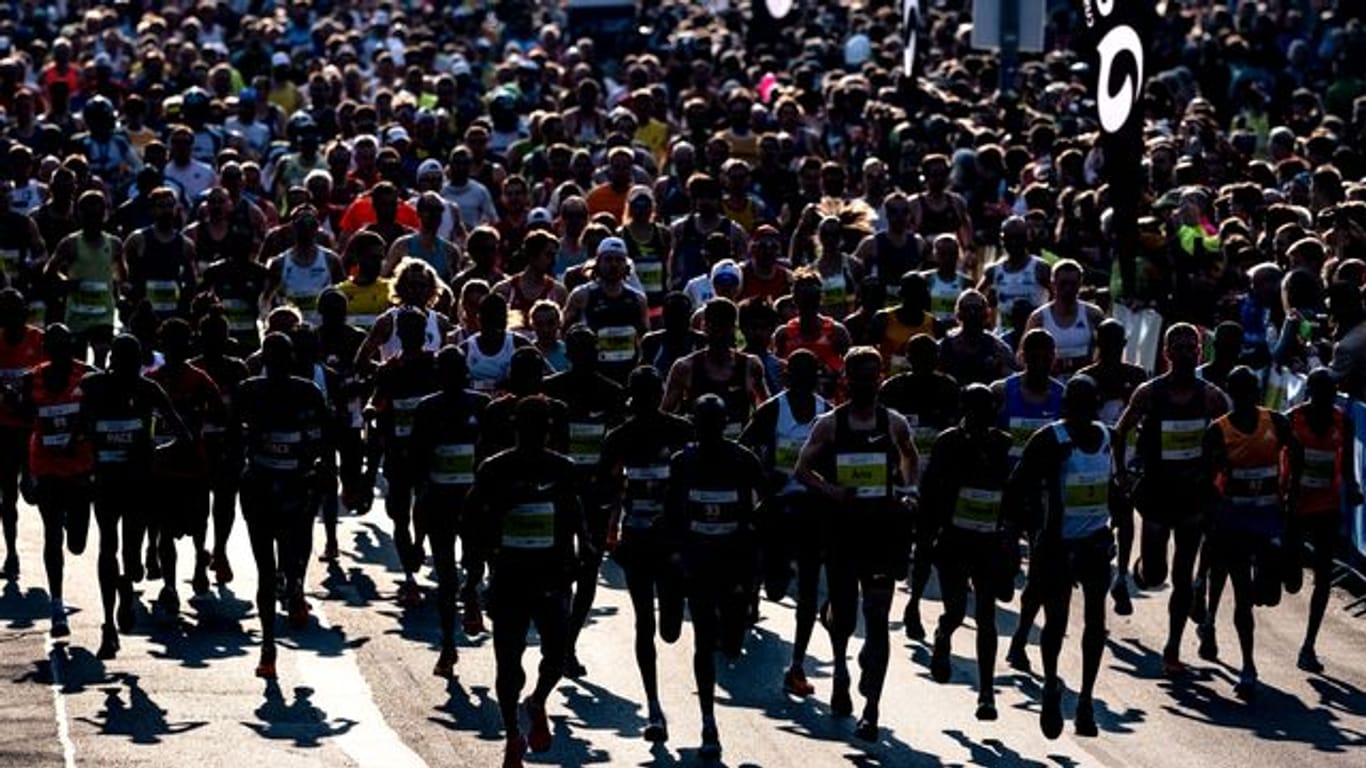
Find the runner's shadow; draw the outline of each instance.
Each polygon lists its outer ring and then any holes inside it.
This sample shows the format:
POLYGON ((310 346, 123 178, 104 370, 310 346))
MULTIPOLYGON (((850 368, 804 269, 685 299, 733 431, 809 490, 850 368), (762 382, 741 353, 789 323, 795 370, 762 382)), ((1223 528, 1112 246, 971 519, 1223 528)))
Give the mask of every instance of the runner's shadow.
MULTIPOLYGON (((1164 683, 1160 685, 1175 701, 1163 708, 1171 715, 1198 723, 1246 731, 1257 738, 1275 741, 1293 741, 1312 746, 1316 752, 1340 753, 1366 747, 1366 733, 1336 726, 1341 716, 1326 706, 1309 707, 1297 697, 1262 682, 1254 700, 1246 703, 1225 697, 1210 684, 1188 680, 1177 683, 1164 683)), ((1228 681, 1230 694, 1233 680, 1228 681)))
POLYGON ((154 745, 162 742, 162 737, 183 734, 207 725, 207 721, 191 721, 175 723, 166 720, 167 711, 156 704, 140 686, 138 676, 129 674, 115 675, 115 681, 123 683, 127 690, 127 703, 123 698, 124 689, 116 686, 103 689, 106 696, 103 710, 94 718, 81 717, 76 720, 99 728, 102 736, 127 736, 133 744, 154 745))
MULTIPOLYGON (((337 657, 360 648, 370 641, 369 637, 348 638, 344 630, 340 626, 322 627, 314 616, 310 614, 307 627, 300 629, 284 628, 287 634, 278 640, 279 645, 300 651, 308 651, 327 658, 337 657)), ((283 625, 286 618, 277 613, 277 625, 283 625)))
POLYGON ((343 570, 337 562, 327 563, 325 578, 319 583, 327 592, 322 598, 329 601, 342 601, 346 607, 355 608, 369 607, 371 603, 379 599, 378 589, 374 581, 356 565, 343 570))
POLYGON ((970 753, 970 764, 981 766, 1024 766, 1030 768, 1046 768, 1047 764, 1043 762, 1024 758, 1020 753, 1008 747, 997 738, 988 738, 979 743, 960 730, 950 729, 942 732, 947 736, 957 742, 970 753))
POLYGON ((640 737, 645 720, 641 715, 641 706, 585 679, 579 679, 559 687, 559 691, 564 697, 564 706, 576 716, 580 728, 600 730, 605 727, 614 729, 617 737, 634 739, 640 737))
POLYGON ((264 739, 293 741, 294 746, 302 748, 315 748, 321 746, 321 740, 345 734, 356 725, 356 721, 345 718, 329 721, 327 714, 309 701, 314 691, 306 687, 294 688, 294 701, 287 704, 277 680, 268 680, 264 691, 265 701, 253 712, 260 722, 242 722, 243 725, 264 739))
POLYGON ((182 621, 170 624, 153 625, 148 635, 149 642, 163 646, 165 650, 149 652, 153 658, 175 660, 186 668, 206 668, 213 661, 247 655, 246 646, 252 643, 252 637, 243 626, 243 622, 251 612, 252 603, 239 599, 226 587, 220 587, 218 593, 194 598, 190 604, 195 608, 197 622, 193 624, 182 621))
POLYGON ((448 701, 434 709, 447 717, 428 716, 428 721, 453 731, 476 733, 482 741, 500 741, 504 738, 501 716, 497 703, 491 698, 489 686, 475 686, 467 690, 457 677, 447 683, 448 701))
POLYGON ((0 621, 6 621, 6 629, 24 630, 33 628, 36 621, 50 616, 51 604, 51 597, 44 588, 32 587, 24 592, 15 581, 6 581, 0 596, 0 621))
POLYGON ((389 572, 402 574, 403 570, 392 535, 385 531, 375 522, 365 521, 358 528, 352 531, 354 552, 348 555, 357 562, 381 565, 389 572))
POLYGON ((64 641, 58 641, 46 658, 35 661, 32 670, 14 681, 18 683, 27 682, 51 686, 59 677, 62 685, 62 694, 76 694, 84 692, 88 686, 106 684, 115 680, 106 673, 105 665, 86 649, 70 646, 64 641), (57 674, 55 678, 53 673, 55 667, 57 674))
MULTIPOLYGON (((1099 698, 1093 698, 1094 713, 1097 727, 1107 733, 1126 734, 1135 732, 1133 726, 1148 720, 1146 711, 1130 707, 1121 712, 1115 712, 1110 709, 1105 701, 1099 698)), ((1042 695, 1042 683, 1035 677, 1021 673, 1016 673, 997 677, 998 688, 1004 686, 1014 686, 1025 699, 1015 704, 1013 708, 1037 716, 1042 695)), ((1063 710, 1064 716, 1070 720, 1076 711, 1077 692, 1064 681, 1063 710)))
POLYGON ((1330 710, 1335 710, 1358 717, 1366 716, 1366 692, 1338 678, 1326 675, 1308 677, 1308 683, 1320 695, 1320 705, 1330 710))
MULTIPOLYGON (((420 607, 378 611, 378 615, 394 620, 399 626, 395 629, 384 630, 386 635, 396 635, 408 641, 425 645, 430 650, 439 651, 441 647, 440 629, 434 606, 427 603, 420 607)), ((435 599, 434 590, 431 598, 435 599)))

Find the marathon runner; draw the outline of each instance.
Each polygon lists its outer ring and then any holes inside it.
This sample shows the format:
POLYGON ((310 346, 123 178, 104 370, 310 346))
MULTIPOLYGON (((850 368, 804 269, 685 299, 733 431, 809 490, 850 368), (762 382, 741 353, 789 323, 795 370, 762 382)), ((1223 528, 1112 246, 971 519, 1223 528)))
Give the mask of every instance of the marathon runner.
POLYGON ((228 355, 230 324, 223 314, 212 313, 200 320, 197 340, 200 355, 191 360, 190 364, 206 373, 216 386, 221 396, 224 416, 217 420, 211 412, 202 427, 209 484, 213 497, 211 510, 214 532, 210 564, 219 585, 232 582, 233 573, 227 554, 227 545, 237 514, 236 508, 241 477, 241 438, 231 418, 235 395, 241 383, 251 375, 242 359, 228 355))
POLYGON ((779 600, 786 595, 791 575, 791 563, 795 561, 797 574, 796 625, 790 668, 784 673, 783 690, 790 695, 805 697, 815 693, 805 674, 805 657, 816 621, 825 529, 817 502, 795 476, 797 460, 816 419, 831 410, 829 402, 815 393, 819 383, 820 363, 809 350, 795 350, 788 359, 786 372, 787 388, 760 406, 738 440, 760 457, 770 481, 766 499, 767 513, 760 517, 766 589, 770 600, 779 600))
POLYGON ((1026 324, 1026 331, 1038 328, 1048 331, 1055 341, 1057 350, 1053 374, 1064 379, 1092 362, 1096 331, 1105 318, 1099 306, 1077 299, 1084 273, 1079 263, 1066 258, 1053 265, 1051 274, 1052 300, 1035 309, 1026 324))
MULTIPOLYGON (((1288 556, 1282 551, 1287 507, 1294 509, 1300 488, 1304 454, 1287 417, 1260 406, 1260 378, 1247 366, 1238 366, 1229 373, 1227 390, 1232 410, 1214 421, 1204 435, 1205 449, 1219 494, 1214 500, 1211 525, 1207 534, 1212 570, 1221 572, 1233 586, 1234 618, 1243 663, 1234 693, 1245 700, 1256 697, 1259 678, 1254 660, 1254 606, 1273 606, 1279 603, 1282 586, 1282 567, 1288 556)), ((1202 642, 1213 637, 1218 597, 1212 588, 1207 618, 1202 627, 1202 642)), ((1211 578, 1211 587, 1223 580, 1211 578)))
POLYGON ((476 470, 475 482, 466 504, 472 543, 491 566, 490 613, 493 620, 496 669, 495 688, 506 737, 503 768, 521 768, 525 751, 544 752, 552 747, 552 735, 546 715, 546 701, 560 679, 566 657, 570 592, 581 558, 595 556, 578 497, 578 474, 571 460, 547 447, 553 412, 544 396, 527 396, 515 403, 516 446, 486 459, 476 470), (529 629, 533 622, 540 640, 541 655, 536 686, 524 704, 532 726, 526 738, 522 738, 517 704, 525 679, 522 664, 529 629))
POLYGON ((735 350, 738 313, 735 305, 728 299, 713 299, 704 308, 704 329, 707 341, 706 347, 686 355, 675 362, 668 373, 662 407, 665 411, 677 413, 684 410, 704 394, 717 394, 727 406, 727 435, 738 437, 749 420, 753 406, 768 399, 764 370, 758 358, 735 350))
POLYGON ((1109 514, 1108 494, 1112 484, 1112 431, 1096 420, 1100 394, 1096 383, 1087 376, 1074 376, 1067 385, 1062 404, 1063 418, 1033 433, 1011 478, 1007 508, 1022 516, 1014 528, 1032 533, 1029 582, 1043 608, 1046 620, 1041 634, 1041 652, 1044 676, 1040 717, 1041 732, 1047 739, 1057 739, 1063 729, 1062 684, 1058 676, 1058 660, 1069 620, 1073 588, 1078 585, 1083 592, 1082 675, 1074 717, 1076 735, 1094 737, 1098 733, 1094 714, 1093 691, 1106 641, 1106 592, 1111 581, 1110 564, 1114 543, 1109 514))
POLYGON ((905 372, 910 368, 905 352, 908 343, 912 338, 923 334, 935 338, 941 335, 935 317, 929 312, 931 299, 925 278, 918 272, 906 272, 900 279, 899 304, 889 308, 880 310, 873 316, 868 336, 877 346, 884 359, 888 360, 888 375, 894 375, 905 372))
POLYGON ((152 208, 153 224, 132 233, 122 245, 127 279, 121 288, 126 307, 135 307, 144 300, 149 302, 158 319, 181 315, 188 309, 191 293, 197 285, 195 243, 184 234, 178 223, 180 215, 175 192, 168 187, 158 187, 148 197, 152 208))
POLYGON ((1297 503, 1290 507, 1286 544, 1290 568, 1300 570, 1299 556, 1306 541, 1312 545, 1313 557, 1310 562, 1314 577, 1304 638, 1297 660, 1298 669, 1312 673, 1322 673, 1324 668, 1315 651, 1317 639, 1327 605, 1331 585, 1335 554, 1339 548, 1338 535, 1341 502, 1344 498, 1349 506, 1359 506, 1363 501, 1361 489, 1352 470, 1355 465, 1354 426, 1349 414, 1336 403, 1335 383, 1329 370, 1322 368, 1310 372, 1307 382, 1308 401, 1291 409, 1287 415, 1295 439, 1303 449, 1303 462, 1299 486, 1295 493, 1297 503))
POLYGON ((441 632, 441 651, 432 673, 439 677, 451 678, 458 655, 454 640, 454 631, 459 578, 456 567, 455 542, 468 525, 464 515, 465 499, 473 485, 475 469, 481 459, 481 418, 490 401, 486 395, 468 390, 469 376, 465 358, 458 348, 447 346, 436 355, 436 373, 441 391, 422 399, 415 411, 411 440, 411 453, 418 490, 414 512, 419 535, 431 543, 438 584, 437 601, 441 632))
MULTIPOLYGON (((880 404, 898 413, 908 421, 920 460, 919 468, 923 474, 934 443, 940 433, 954 424, 959 418, 960 387, 951 377, 937 370, 939 348, 930 335, 921 334, 910 339, 904 350, 905 357, 909 359, 909 370, 884 381, 878 395, 880 404)), ((939 527, 932 516, 921 516, 915 520, 915 532, 909 576, 910 598, 903 612, 903 625, 907 638, 918 641, 926 638, 920 615, 920 602, 929 579, 933 561, 934 537, 939 527)))
POLYGON ((1196 327, 1180 322, 1167 330, 1164 342, 1168 370, 1137 387, 1116 428, 1113 439, 1116 480, 1120 487, 1132 487, 1135 506, 1143 518, 1140 556, 1133 568, 1134 584, 1141 589, 1156 588, 1167 579, 1169 541, 1174 540, 1171 568, 1172 592, 1168 603, 1169 633, 1163 650, 1163 673, 1169 676, 1183 675, 1185 667, 1180 660, 1180 643, 1193 598, 1192 580, 1207 512, 1211 507, 1212 480, 1202 438, 1210 423, 1227 412, 1228 402, 1220 389, 1195 377, 1200 354, 1200 338, 1196 327), (1143 470, 1136 484, 1131 484, 1127 463, 1127 434, 1138 428, 1137 450, 1143 470))
POLYGON ((832 317, 822 314, 820 274, 813 269, 803 268, 794 272, 792 296, 797 309, 797 315, 775 331, 773 338, 774 354, 784 360, 796 349, 810 350, 822 364, 820 394, 837 402, 842 399, 841 382, 844 356, 853 344, 845 326, 832 317))
POLYGON ((394 320, 396 334, 401 344, 401 354, 384 362, 375 373, 373 394, 367 410, 373 417, 383 441, 383 466, 388 488, 385 498, 386 513, 395 525, 394 540, 405 579, 398 589, 398 601, 405 607, 414 607, 421 603, 422 593, 414 578, 424 559, 421 531, 413 526, 412 512, 414 485, 418 478, 414 473, 411 439, 417 407, 422 399, 435 391, 439 382, 434 355, 424 349, 425 318, 417 310, 403 309, 394 320))
MULTIPOLYGON (((155 418, 163 419, 177 439, 189 437, 163 388, 140 373, 142 349, 136 338, 126 335, 117 337, 111 345, 109 370, 90 373, 81 382, 80 430, 91 437, 94 451, 95 511, 100 537, 98 574, 104 614, 101 645, 96 656, 101 659, 114 659, 120 647, 118 631, 130 632, 135 620, 134 583, 142 580, 141 548, 149 517, 141 502, 150 483, 153 454, 152 434, 155 418), (120 526, 122 530, 122 570, 119 566, 120 526), (119 600, 116 631, 115 599, 119 600)), ((179 611, 179 601, 172 582, 167 580, 158 599, 164 611, 172 619, 179 611)))
MULTIPOLYGON (((1091 377, 1098 387, 1100 402, 1098 419, 1113 431, 1135 391, 1148 377, 1141 367, 1124 362, 1123 356, 1127 339, 1125 327, 1118 320, 1106 319, 1095 329, 1096 362, 1076 372, 1091 377)), ((1116 485, 1110 489, 1110 514, 1116 535, 1117 553, 1111 593, 1117 615, 1128 616, 1133 611, 1129 583, 1129 568, 1135 531, 1131 489, 1116 485)), ((1130 431, 1127 437, 1131 451, 1137 444, 1137 431, 1130 431)), ((1136 467, 1139 457, 1130 451, 1127 457, 1131 468, 1136 467)))
POLYGON ((611 497, 604 496, 598 486, 602 445, 607 430, 622 421, 625 398, 622 387, 600 372, 600 339, 588 328, 580 326, 572 329, 565 340, 571 368, 545 379, 544 391, 547 396, 566 405, 568 409, 568 455, 578 471, 583 512, 596 558, 580 557, 581 572, 577 576, 570 616, 564 674, 571 678, 582 678, 586 672, 576 655, 577 641, 587 621, 596 594, 598 574, 608 535, 611 497))
POLYGON ((62 239, 55 247, 52 257, 44 268, 44 276, 51 280, 60 280, 66 284, 66 324, 78 341, 77 356, 84 357, 83 349, 91 351, 96 367, 104 367, 114 329, 117 285, 125 281, 120 239, 106 231, 107 201, 101 192, 90 190, 81 194, 76 205, 80 229, 62 239))
POLYGON ((0 293, 0 514, 6 551, 2 574, 4 578, 13 581, 18 580, 20 568, 17 544, 18 505, 21 484, 28 484, 28 456, 32 418, 18 410, 22 381, 27 372, 45 360, 44 335, 40 329, 27 323, 28 307, 22 294, 13 288, 4 288, 0 293))
POLYGON ((241 431, 245 457, 241 488, 242 508, 257 569, 256 607, 261 624, 261 651, 256 676, 269 680, 276 679, 275 605, 278 579, 283 582, 291 624, 297 627, 308 619, 303 590, 307 542, 315 513, 317 485, 315 475, 326 445, 323 439, 329 416, 322 391, 310 380, 294 375, 293 345, 288 336, 270 332, 262 342, 263 373, 242 382, 234 402, 233 423, 241 431))
POLYGON ((729 417, 727 405, 715 394, 705 394, 695 401, 692 414, 697 440, 675 454, 670 461, 670 485, 665 515, 673 537, 674 561, 681 565, 694 638, 693 668, 702 722, 700 757, 705 760, 719 760, 722 750, 714 713, 715 655, 718 650, 733 661, 739 657, 748 625, 755 557, 756 502, 765 476, 758 460, 749 450, 724 436, 729 417))
POLYGON ((837 506, 827 526, 827 574, 829 601, 829 623, 835 666, 830 708, 834 717, 848 717, 852 712, 846 645, 856 626, 861 594, 865 641, 859 657, 861 672, 859 690, 866 700, 855 733, 866 742, 878 739, 879 704, 889 656, 888 618, 896 579, 904 565, 909 545, 911 513, 918 502, 918 456, 906 419, 876 402, 883 361, 874 348, 857 347, 846 355, 844 368, 848 377, 849 401, 817 420, 798 460, 797 477, 805 485, 837 506))
POLYGON ((79 556, 87 544, 90 516, 93 455, 88 435, 81 429, 82 381, 91 370, 85 363, 74 359, 75 343, 65 325, 52 324, 43 338, 43 352, 47 359, 26 372, 18 383, 19 397, 15 413, 31 417, 32 431, 28 438, 27 469, 35 484, 34 494, 43 524, 43 551, 51 613, 50 635, 55 639, 70 635, 64 601, 63 579, 65 560, 62 551, 64 534, 69 553, 79 556))
POLYGON ((602 446, 601 473, 606 498, 613 500, 606 541, 614 560, 623 569, 635 619, 635 654, 646 696, 648 722, 643 737, 649 742, 665 742, 668 738, 667 724, 660 701, 654 640, 657 626, 660 638, 670 645, 679 639, 683 621, 684 593, 678 564, 671 559, 672 543, 664 519, 666 497, 672 484, 670 459, 693 438, 693 426, 686 419, 660 411, 664 384, 658 372, 647 365, 634 370, 628 380, 629 414, 621 424, 607 433, 602 446), (658 623, 654 614, 658 599, 658 623))
MULTIPOLYGON (((1063 384, 1049 376, 1055 361, 1055 343, 1047 331, 1035 329, 1028 332, 1022 341, 1021 352, 1025 366, 1024 372, 1012 375, 991 385, 1001 405, 999 425, 1011 434, 1010 464, 1013 470, 1023 454, 1024 448, 1033 434, 1060 416, 1062 408, 1063 384)), ((1027 670, 1031 667, 1024 648, 1041 604, 1038 592, 1027 583, 1022 591, 1019 621, 1006 656, 1007 662, 1016 669, 1027 670)))
POLYGON ((978 681, 977 720, 996 720, 994 673, 997 648, 996 599, 1009 598, 1013 590, 1016 539, 1005 532, 1002 517, 1002 499, 1009 477, 1008 455, 1011 444, 1010 434, 997 428, 997 406, 994 394, 985 385, 972 384, 963 391, 963 416, 959 424, 942 432, 934 442, 922 478, 922 508, 928 521, 917 520, 917 526, 933 527, 938 533, 934 551, 944 606, 935 634, 930 670, 935 682, 946 683, 950 679, 952 636, 964 620, 969 581, 974 595, 978 681))
POLYGON ((640 340, 649 328, 648 303, 644 296, 624 283, 630 271, 626 245, 619 237, 607 237, 598 244, 592 273, 593 281, 572 291, 564 309, 563 324, 568 329, 581 322, 596 334, 599 366, 603 374, 618 382, 623 382, 640 358, 640 340))

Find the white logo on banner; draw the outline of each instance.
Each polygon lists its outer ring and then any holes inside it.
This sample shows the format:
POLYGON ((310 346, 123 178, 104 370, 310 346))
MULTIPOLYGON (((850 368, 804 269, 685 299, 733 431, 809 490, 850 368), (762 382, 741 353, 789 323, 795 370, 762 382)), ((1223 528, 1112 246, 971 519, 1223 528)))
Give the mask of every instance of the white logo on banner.
POLYGON ((785 17, 790 11, 793 5, 793 0, 765 0, 766 8, 773 19, 779 20, 785 17))
MULTIPOLYGON (((1108 30, 1097 46, 1100 59, 1096 90, 1099 118, 1103 129, 1108 133, 1113 133, 1121 129, 1128 120, 1138 96, 1144 73, 1142 41, 1133 27, 1121 23, 1108 30), (1126 54, 1133 59, 1135 66, 1135 75, 1125 77, 1117 90, 1112 90, 1110 83, 1112 67, 1119 57, 1126 54)), ((1094 26, 1096 13, 1105 19, 1113 12, 1116 0, 1095 0, 1094 9, 1089 2, 1085 7, 1087 27, 1094 26)))

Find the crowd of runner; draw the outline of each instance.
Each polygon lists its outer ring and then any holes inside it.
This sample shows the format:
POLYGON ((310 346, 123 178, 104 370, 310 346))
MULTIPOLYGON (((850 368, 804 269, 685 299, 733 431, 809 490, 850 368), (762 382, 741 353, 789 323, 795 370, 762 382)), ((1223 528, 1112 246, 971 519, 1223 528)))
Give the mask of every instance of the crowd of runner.
POLYGON ((1238 695, 1255 695, 1254 612, 1314 579, 1299 668, 1313 671, 1344 499, 1359 501, 1351 419, 1336 397, 1366 397, 1366 78, 1348 52, 1366 50, 1359 7, 1330 2, 1158 3, 1149 43, 1142 178, 1110 178, 1100 143, 1080 9, 1057 5, 1047 21, 1048 55, 1027 57, 1004 88, 997 55, 970 49, 968 3, 947 0, 926 11, 914 78, 902 73, 901 7, 883 2, 806 2, 762 26, 728 4, 644 3, 637 27, 608 52, 572 34, 564 7, 522 0, 454 3, 68 0, 0 7, 0 378, 0 479, 8 579, 18 579, 19 498, 40 512, 53 637, 69 636, 62 569, 86 548, 92 511, 103 619, 98 658, 112 659, 140 614, 135 584, 159 581, 158 614, 177 617, 186 573, 193 596, 234 580, 227 544, 240 510, 257 569, 261 677, 275 677, 277 609, 291 629, 305 625, 314 521, 322 516, 321 560, 338 559, 337 519, 383 505, 405 577, 395 598, 409 611, 435 602, 442 635, 434 674, 452 676, 460 640, 492 631, 509 767, 550 746, 546 699, 560 678, 591 676, 575 654, 607 556, 625 573, 652 740, 668 739, 655 666, 655 636, 671 644, 690 618, 705 758, 722 751, 713 711, 716 653, 740 656, 763 601, 795 596, 797 625, 783 691, 811 697, 804 661, 817 621, 827 630, 836 669, 827 695, 835 717, 854 714, 847 646, 862 616, 857 736, 877 739, 896 583, 908 580, 904 632, 932 644, 931 677, 949 680, 952 637, 974 600, 979 720, 995 720, 996 604, 1013 600, 1021 569, 1020 621, 1004 660, 1029 670, 1028 636, 1041 609, 1041 729, 1051 739, 1064 728, 1057 663, 1076 586, 1081 589, 1083 673, 1073 720, 1078 735, 1096 735, 1092 697, 1110 613, 1130 614, 1132 591, 1171 586, 1163 672, 1183 674, 1183 631, 1193 622, 1200 658, 1218 658, 1214 619, 1229 585, 1241 660, 1238 695), (1118 270, 1110 184, 1142 187, 1134 279, 1118 270), (534 623, 542 655, 521 731, 522 658, 534 623), (920 621, 921 594, 936 571, 945 609, 931 632, 920 621))

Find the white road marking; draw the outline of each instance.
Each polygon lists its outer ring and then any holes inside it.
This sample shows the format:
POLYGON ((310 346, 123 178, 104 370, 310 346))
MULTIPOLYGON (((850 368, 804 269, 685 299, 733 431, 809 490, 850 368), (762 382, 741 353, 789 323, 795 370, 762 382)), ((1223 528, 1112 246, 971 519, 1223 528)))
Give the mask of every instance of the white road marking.
MULTIPOLYGON (((383 765, 387 768, 426 768, 426 762, 410 748, 387 723, 374 701, 373 693, 360 670, 353 652, 346 652, 330 657, 300 649, 294 654, 299 673, 314 691, 313 702, 333 719, 340 717, 356 722, 353 728, 330 739, 361 766, 383 765)), ((321 630, 330 632, 332 628, 319 601, 310 599, 310 606, 321 630)))
POLYGON ((54 713, 56 722, 58 739, 62 747, 64 764, 68 768, 74 768, 76 764, 75 757, 75 746, 70 733, 70 724, 65 701, 64 686, 61 677, 58 660, 61 656, 56 650, 54 643, 50 637, 45 642, 45 649, 48 657, 52 680, 50 687, 53 699, 54 713))

